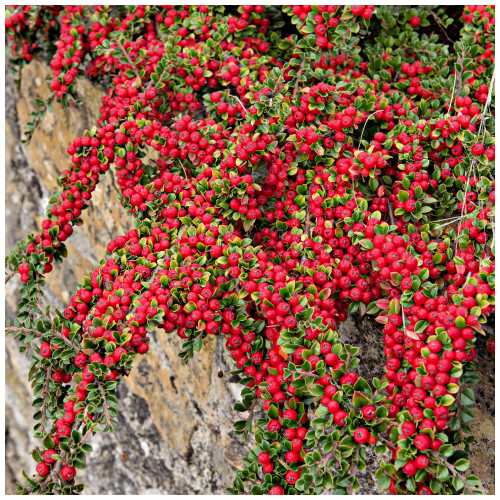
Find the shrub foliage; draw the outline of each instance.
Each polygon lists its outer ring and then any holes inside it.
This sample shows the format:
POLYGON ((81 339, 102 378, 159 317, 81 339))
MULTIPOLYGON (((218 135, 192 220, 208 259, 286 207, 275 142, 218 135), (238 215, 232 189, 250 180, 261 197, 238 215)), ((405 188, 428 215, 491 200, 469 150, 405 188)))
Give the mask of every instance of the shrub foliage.
POLYGON ((378 6, 8 6, 6 33, 10 63, 19 80, 22 67, 36 56, 50 62, 50 98, 37 101, 24 137, 27 143, 55 99, 67 106, 79 106, 77 79, 86 78, 105 89, 97 122, 68 146, 68 165, 61 175, 39 232, 20 242, 8 255, 5 263, 22 282, 18 316, 7 326, 30 359, 38 448, 32 451, 37 473, 16 486, 18 493, 79 493, 83 487, 75 479, 92 449, 89 438, 99 431, 111 431, 117 425, 117 382, 132 371, 135 357, 147 354, 150 336, 168 333, 182 338, 181 357, 187 364, 211 334, 223 337, 243 387, 236 408, 243 416, 233 424, 237 434, 255 436, 255 446, 244 460, 228 493, 350 493, 359 488, 358 471, 363 471, 369 447, 380 457, 378 488, 395 493, 481 493, 480 479, 468 472, 474 399, 476 339, 494 311, 494 7, 378 6), (52 308, 44 298, 44 280, 68 254, 65 243, 79 224, 101 177, 111 169, 133 229, 109 242, 104 260, 83 280, 63 311, 52 308), (336 329, 350 314, 374 316, 386 362, 382 380, 363 373, 362 351, 340 341, 336 329), (263 403, 262 418, 254 418, 255 408, 263 403))

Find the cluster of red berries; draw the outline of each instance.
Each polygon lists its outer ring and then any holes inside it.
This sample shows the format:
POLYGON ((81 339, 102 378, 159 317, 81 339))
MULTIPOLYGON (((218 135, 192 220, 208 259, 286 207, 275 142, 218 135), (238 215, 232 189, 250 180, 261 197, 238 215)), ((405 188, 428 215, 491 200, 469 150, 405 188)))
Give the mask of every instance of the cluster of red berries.
MULTIPOLYGON (((58 98, 70 91, 88 53, 95 55, 85 71, 92 78, 108 77, 112 83, 102 102, 98 126, 76 138, 67 150, 72 162, 60 177, 61 193, 52 200, 40 232, 30 239, 18 269, 24 283, 52 270, 53 259, 65 256, 65 245, 105 171, 115 167, 122 203, 135 219, 136 228, 108 243, 106 260, 88 276, 69 302, 56 332, 45 334, 39 353, 56 386, 66 394, 57 405, 61 412, 48 433, 54 444, 45 448, 36 472, 45 477, 53 466, 61 438, 65 439, 84 422, 103 421, 107 406, 91 403, 98 391, 105 402, 105 385, 128 373, 135 355, 146 354, 155 326, 184 339, 182 356, 186 360, 199 350, 206 335, 224 335, 226 347, 253 396, 262 400, 266 418, 257 425, 262 437, 278 445, 257 453, 270 495, 296 490, 308 474, 309 456, 317 451, 310 410, 361 447, 389 442, 394 465, 403 449, 416 451, 400 468, 405 476, 391 479, 390 492, 404 490, 404 479, 418 477, 417 492, 429 493, 430 477, 417 475, 435 463, 433 453, 445 442, 457 410, 450 410, 466 365, 476 358, 475 335, 494 310, 494 260, 487 244, 491 240, 495 185, 484 175, 469 175, 464 168, 469 160, 485 166, 494 161, 495 146, 478 125, 490 92, 479 68, 463 84, 469 93, 451 98, 426 84, 438 68, 411 55, 395 68, 389 52, 381 58, 389 77, 383 80, 354 50, 345 55, 335 41, 337 27, 355 17, 368 24, 375 6, 290 6, 283 9, 306 37, 312 35, 319 51, 300 81, 306 56, 299 46, 287 49, 289 65, 271 45, 272 10, 259 6, 239 6, 238 15, 223 15, 201 5, 199 23, 183 22, 194 15, 195 7, 137 6, 119 21, 106 19, 106 8, 97 8, 89 27, 90 8, 69 6, 63 11, 61 34, 51 66, 55 75, 50 85, 58 98), (368 384, 358 375, 350 347, 340 344, 335 328, 355 312, 378 312, 377 322, 382 323, 386 372, 377 398, 362 393, 368 384), (443 231, 431 223, 449 208, 463 212, 443 231), (421 113, 421 99, 438 99, 441 115, 421 113), (44 259, 43 274, 28 261, 34 254, 44 259), (153 165, 145 159, 148 148, 158 152, 153 165), (137 21, 142 28, 133 36, 126 31, 137 21), (60 355, 69 344, 75 351, 67 358, 60 355), (377 425, 387 423, 387 438, 377 425), (164 30, 173 34, 164 45, 164 30)), ((76 470, 66 461, 60 477, 71 484, 76 470)), ((418 15, 409 21, 414 28, 421 24, 418 15)), ((489 67, 491 50, 480 66, 489 67)))
POLYGON ((6 38, 10 45, 12 60, 29 61, 33 59, 35 53, 41 49, 42 41, 46 42, 49 37, 49 31, 55 30, 58 25, 58 17, 63 6, 48 6, 42 10, 29 5, 8 5, 6 8, 5 27, 6 31, 6 38), (33 35, 42 27, 40 41, 33 35))

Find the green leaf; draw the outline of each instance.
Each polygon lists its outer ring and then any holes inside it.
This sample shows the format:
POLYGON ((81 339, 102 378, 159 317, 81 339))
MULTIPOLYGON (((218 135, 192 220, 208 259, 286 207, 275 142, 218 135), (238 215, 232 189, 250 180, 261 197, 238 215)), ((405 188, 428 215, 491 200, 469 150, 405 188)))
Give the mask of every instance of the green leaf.
POLYGON ((450 474, 450 473, 447 467, 443 465, 438 465, 437 472, 437 478, 442 481, 446 481, 448 478, 450 474))
POLYGON ((203 345, 203 341, 201 338, 197 338, 194 342, 193 347, 194 351, 199 352, 201 351, 203 345))
POLYGON ((385 490, 389 488, 391 483, 391 478, 386 475, 384 475, 378 479, 377 484, 378 489, 385 490))
POLYGON ((458 491, 462 490, 464 487, 464 483, 459 477, 455 476, 452 481, 453 487, 458 491))
POLYGON ((449 445, 442 445, 439 449, 439 454, 444 457, 447 458, 451 456, 454 452, 454 448, 452 445, 448 444, 449 445))
POLYGON ((463 405, 469 406, 473 405, 475 400, 473 391, 469 388, 465 388, 461 394, 461 401, 463 405))
POLYGON ((78 444, 80 442, 81 438, 81 433, 76 430, 72 430, 71 435, 71 437, 74 443, 78 444))
POLYGON ((461 472, 464 472, 468 470, 470 466, 470 462, 464 458, 460 458, 462 459, 457 460, 454 464, 455 469, 461 472))
POLYGON ((55 443, 51 436, 46 436, 44 440, 43 441, 43 446, 47 449, 54 449, 55 445, 55 443))
POLYGON ((429 486, 432 492, 435 494, 439 493, 442 487, 442 483, 437 479, 436 478, 432 478, 432 479, 429 486))

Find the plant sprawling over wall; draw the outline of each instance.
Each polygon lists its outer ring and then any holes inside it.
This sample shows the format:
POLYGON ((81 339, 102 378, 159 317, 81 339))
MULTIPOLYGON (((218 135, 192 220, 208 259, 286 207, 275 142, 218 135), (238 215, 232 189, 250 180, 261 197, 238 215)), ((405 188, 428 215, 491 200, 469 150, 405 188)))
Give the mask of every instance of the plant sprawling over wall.
POLYGON ((351 493, 361 486, 356 475, 364 468, 368 447, 381 457, 377 487, 395 493, 440 494, 480 493, 480 479, 468 473, 474 398, 476 337, 494 314, 494 30, 495 6, 436 7, 382 6, 30 6, 7 7, 6 32, 9 58, 16 73, 35 56, 50 61, 50 99, 37 101, 25 134, 27 143, 53 100, 78 107, 78 80, 84 77, 106 88, 97 122, 68 145, 68 165, 59 178, 39 233, 27 236, 7 257, 6 264, 22 281, 18 316, 7 326, 31 360, 30 378, 34 394, 37 475, 27 476, 18 493, 78 493, 84 487, 75 480, 91 449, 90 437, 98 431, 111 431, 117 423, 116 383, 133 369, 135 357, 147 354, 149 337, 162 331, 183 339, 180 355, 187 363, 210 335, 222 336, 244 387, 235 408, 244 414, 233 426, 238 434, 254 434, 255 446, 245 459, 228 493, 351 493), (44 280, 68 254, 65 243, 79 224, 102 175, 112 169, 133 229, 112 239, 99 266, 83 279, 63 312, 49 306, 44 299, 44 280), (383 379, 364 377, 357 347, 341 343, 335 329, 351 314, 374 316, 379 325, 386 369, 383 379), (263 404, 264 418, 252 418, 257 404, 263 404))

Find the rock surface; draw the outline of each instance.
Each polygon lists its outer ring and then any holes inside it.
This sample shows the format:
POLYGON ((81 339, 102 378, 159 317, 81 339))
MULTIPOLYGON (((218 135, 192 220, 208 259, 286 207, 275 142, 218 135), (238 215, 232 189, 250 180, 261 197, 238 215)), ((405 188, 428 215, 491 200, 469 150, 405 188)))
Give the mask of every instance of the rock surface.
MULTIPOLYGON (((119 425, 115 434, 99 435, 93 438, 94 453, 89 455, 87 469, 79 476, 88 494, 221 494, 232 481, 234 469, 241 466, 241 459, 252 446, 232 432, 232 422, 238 417, 232 406, 239 398, 240 386, 231 380, 232 361, 225 351, 221 339, 209 339, 201 353, 185 367, 177 357, 181 344, 179 337, 159 333, 152 339, 150 353, 138 359, 132 375, 119 384, 119 425), (217 376, 220 370, 224 373, 223 379, 217 376)), ((47 98, 48 90, 44 82, 49 68, 44 64, 34 60, 23 71, 20 92, 15 91, 11 74, 6 77, 6 251, 10 250, 16 242, 38 228, 51 193, 56 187, 56 177, 69 165, 66 150, 73 137, 95 124, 103 92, 85 81, 78 81, 79 96, 85 104, 81 110, 64 109, 55 102, 52 113, 47 113, 29 145, 22 146, 20 139, 36 97, 47 98)), ((76 288, 77 283, 104 257, 106 244, 112 238, 132 228, 132 220, 124 215, 113 176, 110 171, 103 178, 94 194, 93 203, 83 216, 85 224, 77 229, 68 244, 68 258, 48 277, 46 295, 51 304, 61 308, 76 288)), ((19 354, 15 341, 9 336, 6 341, 6 493, 13 493, 14 482, 22 477, 22 468, 34 473, 33 463, 27 452, 37 444, 31 437, 32 430, 31 391, 27 382, 28 360, 19 354)), ((471 460, 474 473, 482 479, 486 492, 494 494, 494 366, 482 345, 480 352, 481 385, 477 392, 477 438, 471 460)), ((347 321, 339 330, 344 342, 360 347, 360 355, 368 377, 382 375, 382 344, 376 328, 369 320, 354 318, 347 321)), ((373 475, 377 468, 377 457, 370 457, 361 481, 361 494, 377 493, 373 475)), ((6 318, 15 318, 20 280, 15 278, 8 283, 6 290, 6 318)))

